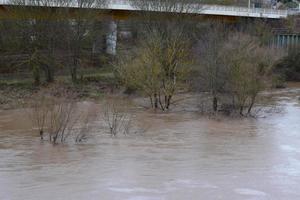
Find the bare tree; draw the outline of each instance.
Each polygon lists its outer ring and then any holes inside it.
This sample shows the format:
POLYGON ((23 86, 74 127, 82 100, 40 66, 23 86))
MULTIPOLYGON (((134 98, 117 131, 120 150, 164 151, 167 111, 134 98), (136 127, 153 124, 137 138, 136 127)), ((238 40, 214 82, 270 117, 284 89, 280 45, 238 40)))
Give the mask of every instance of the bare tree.
POLYGON ((180 33, 174 30, 168 35, 163 35, 159 32, 154 31, 140 43, 133 56, 129 60, 122 63, 117 67, 117 71, 123 82, 127 86, 136 88, 148 96, 153 108, 161 108, 162 110, 166 110, 170 107, 172 98, 178 89, 179 85, 186 76, 191 62, 189 48, 189 42, 180 33))
MULTIPOLYGON (((97 13, 92 11, 87 11, 86 9, 106 6, 107 0, 79 0, 73 2, 78 9, 72 19, 70 20, 68 25, 69 29, 66 36, 68 46, 68 50, 70 55, 70 60, 68 64, 70 68, 70 72, 73 83, 77 81, 78 70, 81 66, 84 58, 88 53, 83 49, 92 49, 92 44, 90 47, 86 47, 92 43, 88 41, 93 39, 93 37, 101 37, 98 35, 92 35, 93 27, 96 23, 97 13)), ((97 30, 97 34, 99 34, 99 30, 97 30)), ((94 27, 99 27, 98 25, 94 27)))
POLYGON ((65 28, 64 23, 62 16, 64 14, 62 10, 57 9, 53 10, 52 7, 55 6, 66 6, 69 2, 66 0, 61 0, 55 1, 47 0, 31 1, 13 0, 15 4, 21 5, 14 8, 13 11, 17 18, 18 23, 20 31, 22 31, 23 35, 24 44, 27 44, 23 47, 22 51, 26 54, 28 59, 23 63, 27 63, 33 71, 34 79, 36 84, 38 84, 40 79, 40 71, 44 71, 46 82, 54 82, 54 73, 55 69, 59 64, 59 50, 62 45, 59 39, 63 38, 65 28), (36 9, 36 6, 43 6, 43 11, 36 9), (28 4, 31 6, 22 6, 28 4))
POLYGON ((126 86, 137 89, 146 95, 149 99, 152 107, 156 109, 167 110, 170 108, 172 98, 176 93, 186 76, 192 61, 190 52, 191 46, 191 21, 186 18, 182 18, 181 14, 188 12, 189 9, 194 9, 196 4, 191 4, 192 1, 182 2, 170 0, 150 1, 133 1, 133 4, 140 9, 152 11, 159 11, 164 12, 158 17, 148 14, 141 17, 142 21, 140 24, 139 37, 137 45, 131 53, 125 55, 123 60, 118 64, 116 72, 126 86))
POLYGON ((28 1, 18 0, 12 0, 14 4, 20 5, 10 9, 16 19, 12 20, 17 26, 15 33, 19 33, 14 38, 17 48, 14 56, 14 60, 21 60, 16 64, 29 68, 32 72, 35 84, 38 85, 41 81, 41 73, 44 73, 46 82, 54 82, 55 72, 65 68, 70 70, 71 77, 74 82, 77 80, 78 70, 84 63, 90 63, 94 47, 94 41, 103 36, 99 33, 104 29, 103 26, 95 26, 98 15, 92 8, 104 7, 106 4, 106 0, 77 0, 73 1, 65 0, 58 0, 56 1, 50 0, 28 1), (76 6, 78 9, 71 13, 69 9, 65 8, 69 6, 76 6))
POLYGON ((48 126, 49 134, 49 139, 52 143, 56 144, 59 139, 61 143, 65 142, 66 138, 68 137, 72 130, 74 123, 72 117, 74 113, 76 106, 75 107, 75 102, 70 102, 70 100, 69 99, 59 98, 60 99, 55 99, 51 104, 49 115, 49 128, 48 126))
POLYGON ((213 22, 209 22, 199 27, 203 30, 198 37, 198 43, 196 47, 196 52, 199 65, 199 78, 196 78, 197 85, 200 84, 199 87, 203 90, 208 90, 212 98, 212 108, 214 112, 218 112, 219 97, 223 91, 226 79, 224 70, 225 68, 222 61, 222 57, 221 50, 223 46, 227 39, 229 33, 228 26, 222 23, 213 22))
POLYGON ((35 124, 37 126, 41 140, 45 139, 44 138, 44 134, 47 124, 47 120, 50 108, 50 103, 48 99, 48 97, 41 93, 34 97, 33 98, 30 105, 30 110, 29 115, 34 125, 35 124))
POLYGON ((37 94, 33 98, 31 102, 30 112, 30 116, 33 122, 34 127, 38 128, 41 139, 44 140, 47 133, 50 142, 55 144, 59 142, 63 143, 66 139, 72 133, 74 125, 77 121, 76 113, 77 107, 75 102, 73 96, 66 91, 61 92, 60 96, 54 97, 53 93, 57 92, 57 88, 54 86, 44 90, 42 90, 37 94))
POLYGON ((105 107, 103 113, 103 119, 108 129, 111 136, 116 136, 120 133, 127 134, 129 134, 131 125, 131 115, 126 108, 126 106, 123 101, 112 99, 110 99, 105 102, 105 107))
POLYGON ((96 121, 97 117, 97 113, 93 105, 90 105, 87 110, 83 113, 80 114, 80 119, 79 123, 80 123, 78 128, 77 129, 75 137, 75 142, 78 143, 79 143, 88 139, 90 132, 91 134, 92 126, 92 122, 96 121))

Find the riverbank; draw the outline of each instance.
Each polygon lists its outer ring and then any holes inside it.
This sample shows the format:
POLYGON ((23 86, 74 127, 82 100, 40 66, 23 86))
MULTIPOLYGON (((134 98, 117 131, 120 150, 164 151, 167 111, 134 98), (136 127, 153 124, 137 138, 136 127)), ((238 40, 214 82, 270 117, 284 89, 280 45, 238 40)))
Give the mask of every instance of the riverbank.
MULTIPOLYGON (((34 86, 31 81, 26 80, 20 81, 12 81, 0 82, 0 110, 7 110, 20 108, 25 106, 41 91, 47 90, 51 96, 59 96, 65 93, 72 94, 72 99, 78 102, 87 101, 93 101, 103 99, 107 96, 112 95, 123 97, 121 89, 116 87, 116 82, 112 74, 113 73, 103 73, 105 74, 87 75, 84 79, 80 80, 75 84, 69 80, 64 78, 60 78, 52 84, 47 84, 39 86, 34 86)), ((189 93, 182 93, 174 97, 173 101, 173 110, 178 111, 178 110, 183 111, 204 111, 205 101, 203 105, 203 99, 207 98, 205 95, 189 93)), ((286 88, 280 89, 273 89, 270 91, 265 91, 262 96, 267 97, 267 98, 261 100, 260 104, 264 104, 266 100, 270 100, 271 96, 277 96, 277 94, 290 89, 296 88, 300 88, 300 82, 287 82, 286 88)), ((140 107, 149 107, 149 106, 145 99, 141 97, 134 100, 140 107)))
POLYGON ((50 95, 55 96, 62 94, 65 92, 73 94, 72 96, 76 101, 93 100, 101 98, 106 94, 113 93, 117 91, 114 78, 112 73, 101 73, 99 74, 92 74, 86 75, 76 83, 72 83, 67 77, 61 76, 53 83, 49 84, 42 84, 39 86, 34 86, 31 80, 26 79, 15 81, 17 80, 12 80, 0 81, 0 110, 14 109, 22 107, 28 102, 40 91, 46 90, 51 91, 50 95))
MULTIPOLYGON (((0 111, 10 110, 11 111, 16 110, 34 105, 34 101, 35 97, 40 95, 42 91, 47 91, 45 94, 57 97, 66 93, 71 94, 72 101, 76 101, 79 105, 84 104, 85 106, 87 102, 99 103, 103 103, 106 99, 111 97, 119 99, 123 99, 122 101, 127 104, 130 105, 131 109, 147 113, 150 105, 147 98, 139 97, 135 95, 131 96, 124 95, 121 90, 115 87, 114 82, 100 78, 102 79, 92 82, 88 81, 76 84, 65 81, 58 81, 55 83, 45 86, 35 87, 30 84, 16 85, 18 84, 0 85, 0 101, 2 98, 2 102, 0 105, 0 111)), ((168 115, 176 113, 192 113, 199 114, 205 117, 212 118, 218 120, 228 118, 228 116, 223 112, 216 114, 206 110, 211 108, 211 101, 207 94, 188 93, 184 92, 177 95, 173 98, 172 109, 167 112, 155 111, 157 113, 168 113, 168 115)), ((259 98, 251 117, 259 117, 259 118, 271 116, 275 113, 281 112, 282 110, 277 101, 286 98, 298 99, 300 103, 300 82, 287 82, 287 88, 275 89, 262 92, 259 98)), ((231 117, 236 118, 242 117, 237 113, 236 116, 234 113, 231 117)), ((84 111, 91 109, 89 108, 83 109, 84 111)))

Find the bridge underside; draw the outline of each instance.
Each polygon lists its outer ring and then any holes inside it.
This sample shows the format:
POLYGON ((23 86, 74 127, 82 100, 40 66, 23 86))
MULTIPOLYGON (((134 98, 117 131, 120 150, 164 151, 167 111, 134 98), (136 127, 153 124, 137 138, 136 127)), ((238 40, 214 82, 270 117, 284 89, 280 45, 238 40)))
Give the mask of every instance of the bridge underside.
MULTIPOLYGON (((0 19, 69 19, 81 17, 84 18, 91 18, 99 20, 107 19, 122 20, 126 20, 132 18, 141 18, 147 16, 154 18, 158 18, 169 16, 171 17, 177 14, 169 13, 137 11, 115 10, 100 9, 74 8, 68 8, 46 7, 35 7, 25 6, 27 7, 20 6, 4 5, 0 5, 0 19)), ((249 17, 231 16, 214 15, 188 14, 181 14, 180 15, 187 18, 191 19, 200 20, 213 20, 222 21, 230 23, 234 23, 238 22, 242 19, 248 19, 252 20, 254 19, 249 17)), ((269 21, 279 21, 279 19, 266 19, 269 21)))

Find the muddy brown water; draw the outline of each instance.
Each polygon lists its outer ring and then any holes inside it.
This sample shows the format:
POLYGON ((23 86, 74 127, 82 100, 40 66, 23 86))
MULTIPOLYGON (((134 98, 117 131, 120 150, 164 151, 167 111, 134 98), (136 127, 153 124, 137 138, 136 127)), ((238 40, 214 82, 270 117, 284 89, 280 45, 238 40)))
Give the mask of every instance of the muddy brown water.
POLYGON ((177 112, 165 114, 157 114, 149 112, 136 112, 137 120, 141 126, 147 127, 147 131, 141 134, 135 134, 113 138, 103 134, 95 134, 89 142, 82 144, 67 144, 54 146, 46 142, 40 141, 35 131, 31 129, 28 117, 23 110, 0 111, 0 200, 28 199, 36 200, 47 199, 56 200, 60 199, 140 200, 175 200, 198 199, 211 200, 220 199, 233 200, 238 199, 255 200, 274 199, 285 200, 300 199, 300 86, 276 91, 278 105, 282 110, 277 113, 273 113, 264 118, 252 119, 227 119, 215 120, 204 118, 193 112, 177 112))

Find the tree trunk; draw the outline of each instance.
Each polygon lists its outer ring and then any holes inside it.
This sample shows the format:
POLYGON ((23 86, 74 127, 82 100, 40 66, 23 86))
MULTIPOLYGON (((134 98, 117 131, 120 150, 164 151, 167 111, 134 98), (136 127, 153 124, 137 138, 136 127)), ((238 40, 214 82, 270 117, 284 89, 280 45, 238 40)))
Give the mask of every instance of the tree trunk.
POLYGON ((33 73, 34 85, 38 86, 39 84, 40 86, 40 74, 39 67, 35 65, 32 67, 33 73))
POLYGON ((239 112, 241 116, 245 116, 243 114, 244 106, 242 104, 240 107, 240 112, 239 112))
POLYGON ((40 130, 40 137, 42 141, 43 139, 43 130, 40 130))
POLYGON ((166 109, 169 109, 171 102, 171 100, 172 96, 170 94, 167 98, 166 109))
POLYGON ((77 80, 77 70, 80 63, 78 62, 80 62, 79 59, 79 50, 77 50, 73 58, 73 66, 71 66, 71 78, 73 82, 77 82, 78 78, 77 80))
POLYGON ((254 96, 251 98, 251 102, 247 112, 247 114, 250 114, 252 109, 255 102, 256 96, 254 96))
POLYGON ((158 98, 161 110, 164 111, 165 109, 165 104, 164 106, 161 100, 161 95, 159 93, 158 98))
POLYGON ((77 67, 76 66, 72 66, 71 69, 71 76, 72 82, 75 82, 73 83, 77 82, 77 67))
POLYGON ((54 72, 52 68, 53 67, 51 67, 47 65, 45 67, 44 65, 44 70, 47 84, 48 83, 50 83, 54 81, 54 72))
POLYGON ((150 102, 151 104, 151 108, 154 108, 153 99, 151 95, 149 95, 150 102))
POLYGON ((213 111, 216 112, 217 112, 218 108, 218 101, 217 97, 214 96, 213 99, 213 111))
POLYGON ((154 108, 157 109, 158 107, 158 98, 156 92, 154 95, 154 108))

